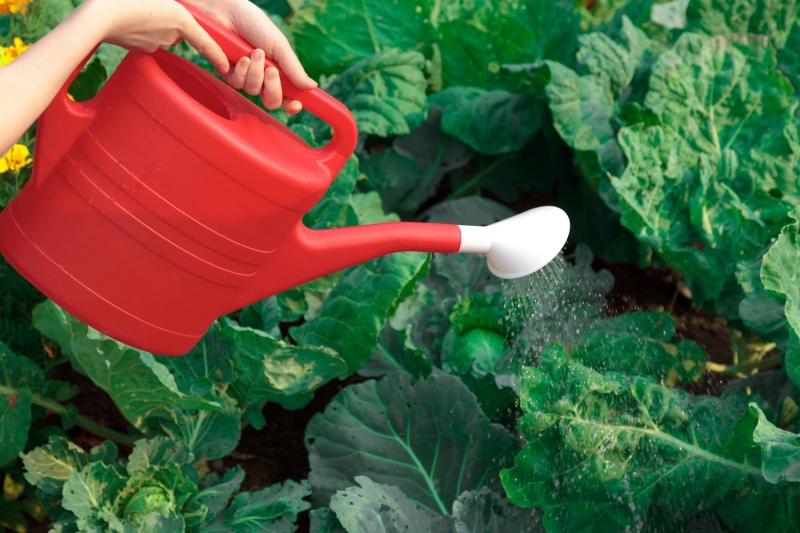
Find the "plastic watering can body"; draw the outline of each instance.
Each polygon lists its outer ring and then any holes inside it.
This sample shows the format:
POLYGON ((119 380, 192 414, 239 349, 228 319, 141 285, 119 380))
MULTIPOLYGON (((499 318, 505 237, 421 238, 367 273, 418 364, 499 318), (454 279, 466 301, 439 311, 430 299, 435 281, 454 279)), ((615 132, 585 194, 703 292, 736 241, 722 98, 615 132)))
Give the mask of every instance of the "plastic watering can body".
MULTIPOLYGON (((355 148, 358 131, 347 108, 321 90, 299 91, 282 75, 284 93, 333 127, 333 138, 325 147, 313 148, 246 98, 194 64, 161 49, 153 54, 130 52, 91 102, 73 103, 65 95, 69 82, 39 120, 32 179, 0 215, 0 252, 26 278, 68 312, 112 338, 138 348, 165 355, 180 355, 190 350, 217 317, 312 279, 381 255, 406 250, 436 252, 489 252, 486 235, 472 235, 465 247, 459 225, 395 223, 320 231, 308 230, 300 220, 324 194, 355 148)), ((208 17, 187 6, 234 63, 253 49, 208 17)))

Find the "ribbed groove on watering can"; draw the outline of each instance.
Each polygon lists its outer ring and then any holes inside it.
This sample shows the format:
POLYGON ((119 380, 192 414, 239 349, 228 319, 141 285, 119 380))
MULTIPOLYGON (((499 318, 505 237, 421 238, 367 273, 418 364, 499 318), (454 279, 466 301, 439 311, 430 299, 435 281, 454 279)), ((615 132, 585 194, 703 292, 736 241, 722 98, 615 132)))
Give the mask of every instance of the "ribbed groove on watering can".
MULTIPOLYGON (((151 229, 175 245, 202 261, 239 276, 250 276, 270 254, 246 248, 212 231, 176 208, 151 190, 140 180, 131 174, 120 162, 116 162, 96 141, 87 130, 76 143, 80 150, 71 150, 68 155, 85 174, 93 168, 88 178, 110 198, 129 198, 136 204, 127 203, 125 208, 151 229), (242 261, 225 253, 232 251, 240 257, 246 254, 249 261, 242 261), (226 246, 216 246, 221 240, 226 246), (92 165, 83 165, 84 161, 92 165)), ((148 240, 129 232, 140 242, 155 251, 162 249, 150 245, 148 240)), ((219 282, 218 276, 203 274, 187 268, 194 273, 219 282)), ((184 264, 159 251, 160 255, 179 265, 184 264)), ((240 281, 228 281, 225 285, 236 287, 241 286, 240 281)), ((92 197, 84 196, 88 202, 92 197)))
POLYGON ((46 269, 48 275, 40 278, 41 288, 52 294, 80 290, 82 297, 80 308, 68 301, 60 304, 66 311, 86 322, 90 322, 92 317, 102 317, 113 325, 105 329, 105 333, 115 338, 125 335, 138 336, 145 338, 154 343, 163 343, 190 344, 195 342, 206 330, 189 333, 169 330, 146 321, 128 312, 104 298, 66 271, 32 242, 19 225, 14 215, 13 206, 9 206, 3 212, 6 220, 12 222, 3 236, 4 243, 11 247, 24 251, 25 257, 21 259, 28 264, 35 264, 46 269))
MULTIPOLYGON (((96 167, 77 153, 71 153, 57 165, 57 170, 70 186, 110 222, 157 255, 188 272, 220 285, 234 288, 243 286, 255 272, 255 267, 250 266, 249 272, 234 272, 214 264, 195 254, 202 245, 185 237, 156 217, 114 185, 104 178, 100 172, 93 172, 92 179, 87 175, 86 171, 96 167), (97 184, 106 180, 105 186, 97 184), (174 241, 183 241, 180 246, 174 241), (192 251, 185 248, 195 248, 192 251), (109 190, 111 186, 116 190, 109 190)), ((206 255, 215 255, 218 261, 232 261, 207 249, 201 251, 206 255)))
POLYGON ((190 238, 207 247, 234 260, 251 265, 261 265, 273 250, 265 251, 252 248, 239 243, 216 231, 184 212, 154 191, 130 171, 122 162, 117 160, 105 150, 88 129, 86 135, 79 138, 78 144, 82 152, 109 178, 126 193, 134 198, 156 216, 190 238))
MULTIPOLYGON (((258 169, 246 166, 238 178, 231 177, 232 170, 239 170, 247 155, 240 144, 234 149, 226 145, 237 142, 236 135, 229 130, 243 127, 243 121, 225 121, 227 129, 207 124, 194 130, 185 126, 193 122, 218 117, 199 104, 195 110, 168 101, 154 118, 155 109, 146 112, 131 96, 100 107, 105 110, 88 128, 116 162, 120 162, 132 174, 138 177, 156 194, 169 200, 170 204, 190 218, 203 221, 212 230, 241 245, 265 252, 271 252, 282 237, 303 213, 289 210, 265 196, 262 184, 271 182, 273 176, 267 179, 269 167, 258 169), (127 138, 108 135, 118 123, 138 125, 127 138), (171 124, 184 124, 184 135, 173 134, 167 127, 171 124), (220 218, 218 213, 242 214, 242 218, 220 218), (254 224, 270 231, 252 232, 254 224), (249 186, 242 183, 245 178, 251 182, 249 186), (194 132, 194 141, 186 140, 194 132), (216 196, 206 191, 220 191, 216 196), (164 156, 168 146, 169 157, 164 156)), ((136 68, 145 68, 138 63, 150 63, 155 70, 141 73, 141 79, 162 75, 152 57, 131 53, 124 66, 133 65, 132 69, 123 70, 124 78, 112 78, 106 85, 107 89, 128 92, 132 89, 126 85, 136 68)), ((168 77, 165 82, 175 93, 180 91, 168 77)), ((141 91, 156 98, 151 88, 141 91)), ((317 196, 324 194, 323 184, 317 196)))

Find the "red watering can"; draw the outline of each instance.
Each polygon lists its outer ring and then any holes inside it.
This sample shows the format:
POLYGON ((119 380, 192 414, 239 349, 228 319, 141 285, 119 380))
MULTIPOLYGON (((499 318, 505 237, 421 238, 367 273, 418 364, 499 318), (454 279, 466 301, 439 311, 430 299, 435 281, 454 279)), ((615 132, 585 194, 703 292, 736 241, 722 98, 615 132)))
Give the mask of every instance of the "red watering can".
MULTIPOLYGON (((418 223, 390 223, 317 231, 306 228, 300 220, 324 194, 355 148, 358 130, 348 108, 320 89, 300 91, 281 73, 284 94, 333 127, 333 138, 326 146, 315 149, 240 94, 202 69, 165 50, 152 53, 130 52, 93 100, 77 104, 66 97, 71 79, 40 118, 32 179, 0 215, 0 252, 30 282, 68 312, 116 340, 157 354, 182 355, 193 347, 217 317, 297 285, 378 256, 402 251, 486 253, 491 271, 502 277, 521 277, 543 267, 560 251, 569 233, 569 219, 554 206, 536 209, 487 227, 418 223)), ((221 47, 233 65, 254 48, 207 16, 184 4, 221 47)))

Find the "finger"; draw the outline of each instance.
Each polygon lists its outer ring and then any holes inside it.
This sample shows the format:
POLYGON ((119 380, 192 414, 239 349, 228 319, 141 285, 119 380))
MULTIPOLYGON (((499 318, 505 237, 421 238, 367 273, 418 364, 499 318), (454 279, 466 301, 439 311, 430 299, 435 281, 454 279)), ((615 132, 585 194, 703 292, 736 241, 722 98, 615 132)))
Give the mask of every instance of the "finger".
POLYGON ((250 59, 250 65, 244 86, 244 91, 253 96, 260 94, 264 85, 265 67, 265 55, 263 50, 259 49, 255 49, 252 53, 250 59))
POLYGON ((184 8, 182 8, 185 13, 183 28, 184 39, 196 49, 200 53, 206 57, 220 74, 224 76, 230 71, 230 63, 221 48, 184 8))
POLYGON ((283 100, 281 84, 278 69, 271 66, 266 69, 264 88, 262 92, 262 100, 266 108, 272 110, 278 109, 281 105, 283 100))
POLYGON ((249 57, 242 57, 237 63, 234 69, 229 72, 225 78, 230 86, 236 89, 241 89, 244 87, 249 68, 251 64, 251 61, 249 57))
POLYGON ((303 106, 301 102, 296 100, 291 100, 287 98, 283 98, 283 105, 285 112, 290 115, 294 115, 300 112, 303 106))
POLYGON ((281 69, 290 81, 299 89, 304 90, 308 90, 316 88, 318 84, 307 75, 299 60, 286 39, 281 33, 280 37, 276 38, 274 42, 271 57, 277 62, 281 69))

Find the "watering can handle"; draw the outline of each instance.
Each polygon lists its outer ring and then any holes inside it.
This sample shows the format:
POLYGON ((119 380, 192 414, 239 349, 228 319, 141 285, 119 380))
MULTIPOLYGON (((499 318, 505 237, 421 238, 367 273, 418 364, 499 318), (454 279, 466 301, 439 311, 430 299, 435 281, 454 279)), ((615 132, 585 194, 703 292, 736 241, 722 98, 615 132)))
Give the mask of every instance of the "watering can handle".
MULTIPOLYGON (((273 66, 278 69, 283 93, 287 98, 300 101, 304 108, 331 126, 333 131, 333 136, 330 142, 322 148, 314 149, 317 159, 331 171, 331 179, 335 178, 341 168, 354 151, 358 136, 358 130, 354 118, 345 105, 321 89, 300 90, 292 83, 277 64, 268 58, 265 58, 267 66, 273 66)), ((251 55, 254 48, 240 37, 200 10, 182 0, 176 0, 186 8, 200 25, 221 48, 232 65, 236 64, 240 58, 251 55)))

